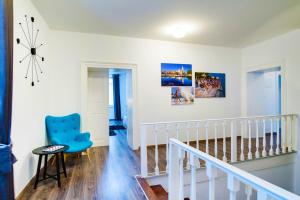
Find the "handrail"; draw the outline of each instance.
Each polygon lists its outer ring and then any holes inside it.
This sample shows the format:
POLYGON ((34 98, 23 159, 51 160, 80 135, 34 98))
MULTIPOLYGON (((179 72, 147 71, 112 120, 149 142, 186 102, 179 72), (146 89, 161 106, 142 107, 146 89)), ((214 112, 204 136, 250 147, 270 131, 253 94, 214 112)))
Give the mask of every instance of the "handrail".
POLYGON ((254 119, 272 118, 280 117, 297 116, 299 115, 295 114, 283 114, 281 115, 271 115, 257 116, 241 117, 225 118, 211 119, 195 120, 191 120, 177 121, 153 122, 141 123, 141 125, 155 125, 170 124, 179 123, 196 122, 209 122, 222 121, 237 120, 254 119))
POLYGON ((284 189, 266 181, 249 173, 238 168, 234 166, 224 162, 212 156, 197 149, 187 145, 174 138, 170 138, 172 139, 169 139, 169 144, 172 145, 172 144, 189 153, 194 155, 196 157, 206 161, 210 163, 214 166, 229 174, 231 174, 238 179, 248 185, 249 185, 257 190, 262 190, 266 191, 273 196, 282 199, 291 199, 295 200, 300 199, 300 196, 294 194, 284 189))

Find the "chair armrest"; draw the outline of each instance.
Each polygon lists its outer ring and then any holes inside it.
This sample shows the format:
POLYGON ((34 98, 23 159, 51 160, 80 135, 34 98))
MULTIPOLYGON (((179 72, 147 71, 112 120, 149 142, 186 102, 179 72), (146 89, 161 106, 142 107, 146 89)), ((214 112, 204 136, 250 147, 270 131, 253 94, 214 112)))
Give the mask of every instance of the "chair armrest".
POLYGON ((88 132, 84 133, 82 133, 75 136, 75 140, 80 141, 89 141, 90 139, 90 133, 88 132))

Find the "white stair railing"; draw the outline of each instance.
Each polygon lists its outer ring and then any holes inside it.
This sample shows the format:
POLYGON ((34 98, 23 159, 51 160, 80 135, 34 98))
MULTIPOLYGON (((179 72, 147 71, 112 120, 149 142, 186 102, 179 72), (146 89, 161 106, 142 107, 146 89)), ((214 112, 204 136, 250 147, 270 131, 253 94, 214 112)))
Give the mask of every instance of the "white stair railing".
MULTIPOLYGON (((227 118, 219 119, 199 120, 177 121, 165 122, 145 123, 141 124, 141 144, 140 148, 141 164, 141 175, 144 177, 166 173, 169 165, 168 160, 168 146, 166 145, 169 138, 175 138, 188 144, 195 144, 196 149, 204 148, 207 154, 211 148, 214 156, 223 160, 223 161, 233 163, 239 161, 249 160, 261 157, 264 158, 270 156, 282 154, 287 152, 291 152, 296 149, 296 121, 297 115, 293 114, 285 115, 257 116, 249 117, 227 118), (159 144, 165 145, 166 157, 164 162, 160 161, 161 156, 159 150, 163 150, 163 148, 157 148, 159 144), (152 146, 154 150, 154 155, 148 157, 148 146, 152 146), (153 170, 149 171, 148 164, 150 158, 154 158, 153 166, 149 165, 153 170), (230 146, 230 151, 227 155, 226 145, 230 146), (222 148, 218 147, 218 143, 222 144, 222 148), (237 141, 241 142, 239 145, 237 141)), ((189 154, 185 153, 182 157, 187 159, 187 163, 184 163, 186 170, 190 167, 190 161, 189 154)), ((195 165, 199 167, 198 163, 195 165)))
MULTIPOLYGON (((242 199, 250 199, 252 194, 252 190, 255 190, 257 195, 256 199, 261 200, 277 199, 284 200, 298 200, 300 197, 284 189, 270 183, 247 172, 222 161, 206 153, 185 144, 176 139, 169 139, 169 159, 168 182, 168 196, 169 200, 181 200, 185 197, 189 197, 192 200, 197 200, 197 185, 196 174, 197 172, 194 163, 195 159, 200 159, 205 161, 206 165, 206 173, 208 177, 208 185, 209 189, 208 194, 209 200, 214 200, 216 191, 224 191, 228 188, 229 194, 228 199, 233 200, 240 199, 242 198, 236 198, 241 188, 239 183, 243 183, 246 187, 244 192, 241 193, 245 196, 242 199), (184 193, 183 179, 184 173, 183 175, 182 154, 187 153, 189 154, 191 168, 190 172, 190 190, 188 194, 184 193), (216 178, 219 171, 227 177, 227 188, 215 187, 216 178)), ((201 193, 199 196, 204 197, 201 193)))

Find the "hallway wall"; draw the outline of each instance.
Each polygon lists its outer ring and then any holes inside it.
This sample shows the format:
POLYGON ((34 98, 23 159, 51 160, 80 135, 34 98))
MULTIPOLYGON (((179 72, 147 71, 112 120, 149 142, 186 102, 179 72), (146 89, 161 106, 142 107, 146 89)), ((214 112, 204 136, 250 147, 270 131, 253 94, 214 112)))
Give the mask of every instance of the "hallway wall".
MULTIPOLYGON (((50 65, 56 70, 56 74, 52 76, 52 84, 50 92, 51 96, 51 111, 54 113, 59 113, 80 112, 80 70, 80 66, 83 61, 92 61, 126 63, 132 63, 137 65, 137 113, 138 125, 142 122, 148 122, 211 118, 240 116, 240 81, 241 49, 210 46, 142 39, 109 36, 59 31, 51 31, 51 43, 54 44, 53 49, 53 58, 50 65), (196 99, 194 105, 182 106, 171 106, 170 87, 161 87, 160 74, 160 66, 162 62, 183 63, 189 63, 193 65, 193 72, 221 72, 226 73, 226 88, 227 94, 226 98, 196 99), (57 100, 56 96, 62 97, 57 100)), ((134 138, 133 147, 136 149, 139 145, 139 131, 134 138)))

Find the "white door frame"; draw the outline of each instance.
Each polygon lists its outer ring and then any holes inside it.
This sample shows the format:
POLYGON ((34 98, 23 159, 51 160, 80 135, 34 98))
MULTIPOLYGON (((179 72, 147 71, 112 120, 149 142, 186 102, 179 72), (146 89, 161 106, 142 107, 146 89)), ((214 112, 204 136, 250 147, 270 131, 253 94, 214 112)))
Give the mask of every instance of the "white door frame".
POLYGON ((88 99, 87 101, 88 92, 87 88, 88 84, 87 85, 88 77, 88 69, 130 69, 132 73, 132 111, 133 115, 132 124, 133 133, 132 140, 134 141, 128 141, 129 146, 133 149, 137 149, 138 147, 138 128, 137 123, 138 125, 137 108, 137 66, 136 64, 124 63, 112 63, 114 62, 109 63, 96 61, 85 61, 87 62, 82 62, 81 67, 81 110, 82 120, 81 125, 83 130, 87 130, 87 125, 86 121, 87 117, 87 107, 88 99))
MULTIPOLYGON (((277 67, 280 67, 281 69, 281 114, 288 114, 286 113, 287 109, 287 90, 286 86, 287 86, 286 74, 286 70, 285 61, 283 60, 281 61, 279 61, 261 65, 251 66, 248 67, 243 69, 242 72, 242 106, 242 114, 243 116, 247 116, 248 113, 247 108, 247 99, 248 101, 247 94, 247 73, 256 71, 260 71, 270 69, 277 67)), ((264 98, 262 97, 256 97, 259 98, 264 98)))

